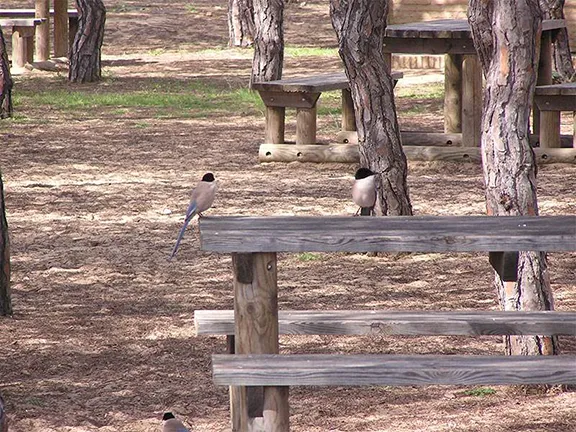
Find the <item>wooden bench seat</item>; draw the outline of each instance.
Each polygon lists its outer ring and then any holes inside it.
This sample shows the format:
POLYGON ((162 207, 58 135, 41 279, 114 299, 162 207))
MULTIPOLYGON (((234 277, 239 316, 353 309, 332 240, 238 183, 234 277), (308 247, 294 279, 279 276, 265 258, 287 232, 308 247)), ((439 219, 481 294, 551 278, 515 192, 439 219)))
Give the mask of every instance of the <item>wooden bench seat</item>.
MULTIPOLYGON (((385 311, 359 310, 314 310, 308 311, 280 310, 278 320, 280 334, 293 335, 365 335, 374 334, 397 335, 567 335, 576 336, 576 312, 526 311, 385 311)), ((194 314, 197 335, 234 335, 234 310, 197 310, 194 314)))
POLYGON ((289 385, 376 385, 483 384, 576 384, 576 356, 504 356, 398 355, 280 354, 278 334, 357 334, 458 335, 565 334, 574 336, 576 329, 575 313, 569 312, 464 312, 312 311, 278 311, 277 254, 281 252, 489 252, 489 260, 506 285, 514 282, 518 264, 519 251, 576 251, 576 215, 562 216, 409 216, 354 218, 349 216, 317 217, 284 216, 272 217, 204 217, 199 222, 202 251, 232 254, 234 301, 234 311, 197 311, 195 318, 199 334, 225 334, 229 341, 234 338, 231 354, 213 356, 213 377, 216 384, 230 386, 232 430, 263 430, 269 432, 287 432, 289 428, 289 385))
POLYGON ((34 53, 34 43, 35 27, 45 21, 45 19, 35 18, 9 18, 5 19, 0 19, 0 26, 4 29, 10 29, 12 33, 12 65, 20 68, 24 67, 26 63, 30 63, 33 61, 34 53))
POLYGON ((576 384, 576 356, 478 356, 456 355, 337 355, 333 354, 289 355, 271 354, 249 355, 221 355, 212 355, 214 383, 218 385, 245 386, 344 386, 389 385, 397 386, 414 385, 451 385, 576 384))
POLYGON ((545 147, 561 147, 560 122, 560 115, 561 111, 572 111, 574 114, 574 122, 573 145, 576 149, 576 82, 566 83, 538 86, 536 86, 534 100, 536 104, 541 112, 539 136, 540 138, 540 146, 545 147))
MULTIPOLYGON (((349 87, 349 82, 344 72, 333 73, 320 74, 289 78, 271 81, 254 83, 252 87, 258 91, 266 107, 266 118, 265 137, 266 143, 272 143, 281 144, 285 142, 285 108, 296 108, 296 144, 316 144, 316 130, 317 102, 322 92, 336 90, 342 90, 342 130, 356 130, 353 103, 349 87)), ((400 72, 392 72, 392 77, 395 83, 404 75, 400 72)))

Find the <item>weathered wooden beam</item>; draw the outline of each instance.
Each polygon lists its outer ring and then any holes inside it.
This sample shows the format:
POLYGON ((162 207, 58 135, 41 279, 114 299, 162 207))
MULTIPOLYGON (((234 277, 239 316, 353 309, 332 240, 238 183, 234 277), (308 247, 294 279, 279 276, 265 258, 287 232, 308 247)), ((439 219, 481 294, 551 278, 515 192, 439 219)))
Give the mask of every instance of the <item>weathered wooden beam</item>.
MULTIPOLYGON (((402 144, 405 146, 449 146, 462 147, 462 133, 439 133, 429 132, 407 131, 401 131, 402 144)), ((353 144, 358 144, 358 139, 357 132, 353 130, 343 130, 336 135, 336 143, 353 144)), ((572 148, 572 135, 564 134, 560 136, 561 148, 572 148)), ((540 140, 538 135, 531 134, 529 138, 531 146, 537 146, 540 140)))
POLYGON ((321 217, 307 216, 248 217, 237 216, 221 217, 205 217, 199 220, 202 250, 224 253, 244 252, 457 252, 526 251, 576 251, 576 215, 563 216, 507 216, 503 217, 485 216, 397 216, 375 217, 328 216, 321 217))
POLYGON ((54 57, 67 57, 69 48, 69 31, 68 27, 69 23, 68 14, 68 0, 54 0, 54 57))
MULTIPOLYGON (((359 163, 358 145, 346 144, 312 145, 268 144, 261 144, 259 151, 259 162, 297 162, 332 163, 359 163)), ((411 146, 403 145, 403 150, 408 160, 415 161, 435 161, 468 162, 481 163, 481 148, 470 147, 411 146)), ((576 163, 576 148, 533 148, 537 164, 560 163, 576 163)))
MULTIPOLYGON (((279 352, 278 339, 278 314, 276 253, 268 253, 232 254, 234 277, 235 354, 271 354, 279 352)), ((265 423, 273 423, 279 425, 274 431, 282 432, 288 430, 288 389, 276 388, 265 389, 250 387, 232 387, 230 391, 231 399, 231 415, 235 430, 248 431, 255 418, 262 417, 265 423)))
POLYGON ((35 33, 35 60, 40 61, 45 61, 49 59, 50 55, 50 21, 49 0, 35 0, 35 17, 43 19, 45 20, 37 26, 35 33))
MULTIPOLYGON (((569 335, 576 336, 576 312, 540 311, 386 311, 361 310, 280 310, 279 315, 279 333, 295 335, 362 335, 371 334, 394 335, 569 335)), ((225 335, 229 336, 234 334, 234 310, 197 310, 193 313, 197 335, 225 335)))
POLYGON ((248 356, 212 355, 214 383, 218 385, 249 385, 280 386, 303 385, 338 386, 390 385, 395 386, 420 385, 479 385, 548 384, 553 385, 568 384, 576 384, 576 355, 550 356, 503 356, 425 355, 357 355, 313 354, 311 355, 262 355, 248 356))

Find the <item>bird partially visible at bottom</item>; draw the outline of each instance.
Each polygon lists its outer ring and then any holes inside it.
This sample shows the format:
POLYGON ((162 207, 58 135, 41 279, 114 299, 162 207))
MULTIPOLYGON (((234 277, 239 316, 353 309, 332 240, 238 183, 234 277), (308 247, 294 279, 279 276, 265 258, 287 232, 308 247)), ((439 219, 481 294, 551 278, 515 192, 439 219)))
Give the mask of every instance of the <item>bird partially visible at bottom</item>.
POLYGON ((174 416, 172 412, 167 412, 163 414, 162 423, 162 432, 190 432, 188 428, 186 428, 182 422, 174 416))
POLYGON ((202 217, 202 213, 211 207, 214 201, 217 189, 217 185, 213 174, 209 172, 204 175, 198 185, 193 189, 183 225, 180 231, 174 247, 170 256, 170 260, 176 255, 179 245, 184 235, 186 229, 191 220, 197 213, 199 217, 202 217))
POLYGON ((355 204, 359 206, 359 210, 354 215, 368 216, 372 214, 376 200, 376 183, 375 181, 376 177, 374 172, 367 168, 359 168, 355 174, 355 180, 352 189, 352 198, 355 204))

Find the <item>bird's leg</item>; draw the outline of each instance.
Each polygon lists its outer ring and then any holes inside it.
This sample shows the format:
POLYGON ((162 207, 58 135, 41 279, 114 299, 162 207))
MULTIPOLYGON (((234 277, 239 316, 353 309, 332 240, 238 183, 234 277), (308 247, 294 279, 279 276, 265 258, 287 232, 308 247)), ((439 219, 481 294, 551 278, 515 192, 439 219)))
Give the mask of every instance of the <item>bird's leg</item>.
POLYGON ((360 212, 362 208, 360 207, 359 207, 355 214, 354 213, 353 217, 359 216, 360 212))

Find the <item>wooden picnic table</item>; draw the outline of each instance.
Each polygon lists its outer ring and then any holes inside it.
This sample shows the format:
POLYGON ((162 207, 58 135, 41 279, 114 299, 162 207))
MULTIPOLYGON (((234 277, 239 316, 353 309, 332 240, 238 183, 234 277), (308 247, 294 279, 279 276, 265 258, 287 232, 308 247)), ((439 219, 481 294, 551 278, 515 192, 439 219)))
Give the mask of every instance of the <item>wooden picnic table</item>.
MULTIPOLYGON (((467 20, 451 19, 437 20, 391 25, 386 28, 384 40, 384 51, 391 65, 391 55, 397 53, 420 54, 445 54, 445 91, 444 108, 446 133, 462 133, 462 146, 479 146, 480 140, 482 105, 482 73, 473 42, 471 30, 467 20)), ((566 27, 565 20, 544 20, 542 26, 540 60, 537 85, 552 84, 552 40, 559 29, 566 27)), ((534 111, 534 133, 538 133, 540 118, 537 107, 534 111)))
MULTIPOLYGON (((253 83, 253 89, 258 91, 266 107, 266 118, 265 137, 266 143, 281 144, 285 143, 285 108, 296 108, 296 144, 316 144, 317 102, 323 91, 342 90, 342 131, 356 131, 353 101, 351 96, 348 78, 344 72, 313 74, 302 77, 294 77, 278 80, 253 83)), ((392 72, 391 76, 395 83, 404 75, 400 72, 392 72)))

